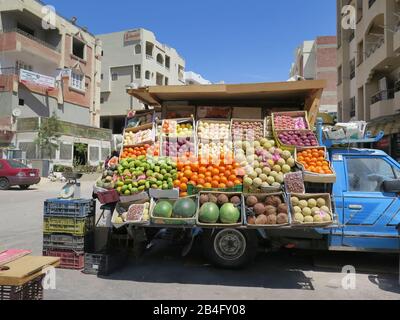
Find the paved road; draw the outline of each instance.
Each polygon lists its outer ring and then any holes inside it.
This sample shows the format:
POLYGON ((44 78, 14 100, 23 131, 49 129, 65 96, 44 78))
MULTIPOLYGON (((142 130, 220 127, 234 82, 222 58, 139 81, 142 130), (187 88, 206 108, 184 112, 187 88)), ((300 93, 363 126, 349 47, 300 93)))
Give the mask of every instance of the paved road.
MULTIPOLYGON (((84 275, 80 272, 65 270, 57 270, 57 290, 45 292, 45 298, 58 300, 79 299, 205 299, 209 300, 220 299, 300 299, 304 300, 323 299, 400 299, 400 289, 397 272, 398 260, 396 256, 346 253, 315 254, 307 252, 284 252, 261 254, 253 266, 243 271, 230 271, 214 269, 207 264, 196 249, 189 257, 181 258, 181 248, 173 247, 161 241, 139 261, 132 260, 126 267, 109 277, 101 278, 84 275), (356 290, 343 290, 342 285, 343 276, 340 272, 343 265, 353 264, 359 272, 356 279, 356 290)), ((11 190, 0 193, 0 249, 11 248, 23 248, 33 250, 34 254, 41 255, 42 243, 42 208, 44 199, 56 196, 62 184, 45 182, 38 187, 28 191, 11 190)), ((90 196, 92 182, 83 182, 83 196, 90 196)))

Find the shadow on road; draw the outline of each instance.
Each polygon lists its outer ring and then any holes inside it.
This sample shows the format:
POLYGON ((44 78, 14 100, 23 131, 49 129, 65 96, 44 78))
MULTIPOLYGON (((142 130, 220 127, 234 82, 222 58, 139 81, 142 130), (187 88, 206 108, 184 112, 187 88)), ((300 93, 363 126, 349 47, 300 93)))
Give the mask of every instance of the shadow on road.
POLYGON ((289 253, 274 253, 266 255, 260 255, 252 266, 244 270, 237 271, 217 269, 207 264, 198 249, 193 250, 189 257, 181 257, 182 247, 171 246, 166 243, 162 243, 148 252, 138 261, 131 261, 132 264, 104 279, 114 280, 156 283, 211 285, 238 287, 267 288, 272 289, 281 289, 314 290, 312 279, 309 278, 300 270, 302 265, 306 265, 310 263, 301 257, 291 257, 289 253))
POLYGON ((371 275, 368 277, 370 282, 374 284, 380 289, 384 291, 400 294, 400 285, 398 281, 399 278, 393 275, 394 276, 388 275, 371 275))

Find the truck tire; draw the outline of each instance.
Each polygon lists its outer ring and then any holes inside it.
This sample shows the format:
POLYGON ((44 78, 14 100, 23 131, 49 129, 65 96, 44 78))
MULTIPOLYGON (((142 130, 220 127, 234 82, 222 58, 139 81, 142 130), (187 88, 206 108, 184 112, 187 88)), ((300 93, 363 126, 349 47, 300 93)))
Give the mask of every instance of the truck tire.
POLYGON ((212 230, 205 230, 202 239, 203 251, 206 258, 216 267, 227 269, 242 269, 251 263, 254 259, 257 253, 258 245, 258 239, 256 231, 247 230, 225 229, 216 229, 212 230))

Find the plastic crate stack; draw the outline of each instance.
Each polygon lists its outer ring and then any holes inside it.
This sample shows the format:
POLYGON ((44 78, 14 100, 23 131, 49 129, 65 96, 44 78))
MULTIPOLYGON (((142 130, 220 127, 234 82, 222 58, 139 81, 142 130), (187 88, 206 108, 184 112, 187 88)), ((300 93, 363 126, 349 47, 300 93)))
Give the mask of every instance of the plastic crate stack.
POLYGON ((84 258, 85 252, 92 252, 94 245, 94 233, 95 227, 96 205, 94 200, 70 200, 50 199, 45 201, 44 206, 44 224, 43 247, 43 256, 60 257, 61 261, 60 268, 78 270, 84 269, 84 258))

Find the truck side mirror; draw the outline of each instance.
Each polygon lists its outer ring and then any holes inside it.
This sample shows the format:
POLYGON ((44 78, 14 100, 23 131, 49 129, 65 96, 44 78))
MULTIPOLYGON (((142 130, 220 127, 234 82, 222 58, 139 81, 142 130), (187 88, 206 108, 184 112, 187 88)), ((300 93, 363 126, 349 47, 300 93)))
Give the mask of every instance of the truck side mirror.
POLYGON ((400 179, 396 179, 398 180, 392 180, 384 181, 383 184, 383 188, 384 192, 389 193, 400 193, 400 179))

